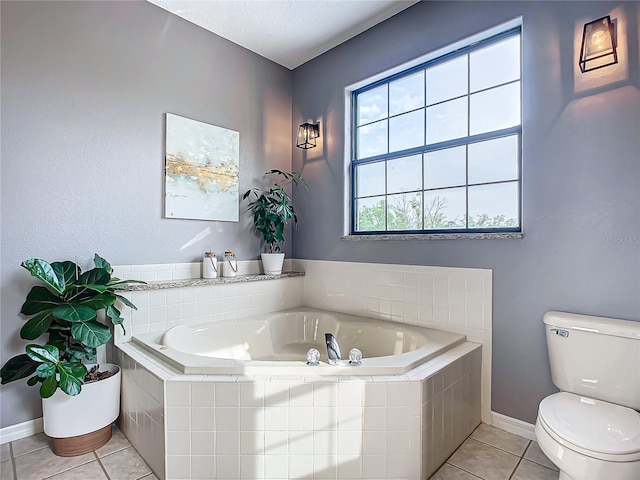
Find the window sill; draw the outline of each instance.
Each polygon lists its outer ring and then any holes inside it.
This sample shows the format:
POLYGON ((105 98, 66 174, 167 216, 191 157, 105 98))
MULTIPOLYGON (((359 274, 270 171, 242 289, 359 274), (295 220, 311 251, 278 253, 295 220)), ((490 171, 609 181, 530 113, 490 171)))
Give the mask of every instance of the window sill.
POLYGON ((480 240, 503 239, 522 239, 525 235, 520 232, 499 232, 494 233, 448 233, 426 234, 385 234, 363 235, 343 235, 340 240, 357 241, 365 241, 369 240, 378 241, 390 241, 399 240, 403 241, 410 240, 450 240, 467 239, 480 240))

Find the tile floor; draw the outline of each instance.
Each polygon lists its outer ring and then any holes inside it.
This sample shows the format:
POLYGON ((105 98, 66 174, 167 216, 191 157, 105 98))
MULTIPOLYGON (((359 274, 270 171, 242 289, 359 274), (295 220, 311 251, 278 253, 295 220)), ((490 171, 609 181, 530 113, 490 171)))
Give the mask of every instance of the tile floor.
POLYGON ((548 460, 536 442, 482 423, 436 473, 429 480, 558 480, 559 473, 556 466, 548 460))
POLYGON ((7 480, 147 480, 157 480, 157 478, 122 433, 115 426, 112 438, 107 444, 94 452, 75 457, 56 457, 51 450, 49 439, 43 434, 39 434, 26 438, 14 441, 0 446, 0 480, 7 480))
MULTIPOLYGON (((157 478, 121 432, 115 426, 113 436, 109 443, 96 451, 82 456, 65 458, 55 456, 51 451, 47 437, 41 434, 0 445, 0 480, 157 480, 157 478)), ((535 442, 482 423, 430 480, 558 480, 558 473, 555 467, 544 455, 535 442)))

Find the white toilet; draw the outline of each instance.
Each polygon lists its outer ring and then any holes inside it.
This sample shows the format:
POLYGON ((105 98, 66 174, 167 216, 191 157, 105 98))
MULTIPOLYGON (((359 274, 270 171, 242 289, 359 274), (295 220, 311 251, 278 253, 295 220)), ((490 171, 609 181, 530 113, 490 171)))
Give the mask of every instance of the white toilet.
POLYGON ((544 318, 553 382, 562 391, 544 398, 539 406, 535 432, 541 449, 560 470, 559 480, 640 480, 640 412, 640 354, 640 322, 548 311, 544 318))

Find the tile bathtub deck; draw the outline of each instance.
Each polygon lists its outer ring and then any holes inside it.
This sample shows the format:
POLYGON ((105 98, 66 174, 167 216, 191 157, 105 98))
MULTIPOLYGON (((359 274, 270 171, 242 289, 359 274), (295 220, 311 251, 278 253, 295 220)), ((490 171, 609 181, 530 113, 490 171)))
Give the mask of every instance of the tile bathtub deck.
MULTIPOLYGON (((7 480, 158 480, 121 432, 114 427, 113 437, 108 444, 94 452, 77 457, 57 457, 51 452, 49 440, 42 434, 0 445, 0 479, 7 480)), ((558 471, 540 450, 536 442, 503 431, 482 423, 461 446, 433 476, 430 480, 558 480, 558 471)))

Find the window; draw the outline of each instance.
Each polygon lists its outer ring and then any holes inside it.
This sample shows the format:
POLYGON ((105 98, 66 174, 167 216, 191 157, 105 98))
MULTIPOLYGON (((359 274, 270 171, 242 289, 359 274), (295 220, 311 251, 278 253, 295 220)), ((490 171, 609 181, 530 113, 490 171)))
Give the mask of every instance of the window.
POLYGON ((352 195, 351 230, 353 234, 392 233, 435 233, 520 232, 521 228, 521 33, 519 27, 465 47, 359 89, 353 92, 353 143, 351 163, 352 195))

